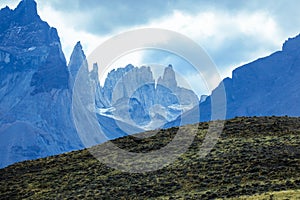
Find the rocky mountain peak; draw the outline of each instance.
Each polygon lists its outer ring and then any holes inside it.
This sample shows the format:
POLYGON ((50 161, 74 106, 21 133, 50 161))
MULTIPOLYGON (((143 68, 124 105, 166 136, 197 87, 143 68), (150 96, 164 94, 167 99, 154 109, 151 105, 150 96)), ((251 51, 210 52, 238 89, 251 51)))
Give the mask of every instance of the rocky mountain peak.
POLYGON ((177 83, 174 70, 173 69, 172 65, 167 65, 169 66, 165 68, 164 73, 162 79, 160 76, 157 83, 160 85, 161 85, 172 90, 176 88, 177 87, 177 83))
POLYGON ((282 50, 286 52, 293 52, 299 50, 300 42, 300 34, 295 37, 287 39, 283 45, 282 50))
POLYGON ((37 5, 35 1, 33 0, 22 0, 14 11, 15 15, 21 17, 17 20, 22 24, 26 24, 34 22, 32 21, 40 20, 40 18, 37 12, 37 5))
POLYGON ((78 41, 75 46, 74 49, 75 50, 82 51, 82 49, 83 49, 80 41, 78 41))
POLYGON ((122 120, 123 122, 146 130, 155 129, 176 118, 182 113, 198 104, 198 98, 193 91, 178 87, 173 68, 171 65, 165 68, 163 76, 159 78, 156 85, 151 68, 146 66, 136 67, 130 64, 123 68, 114 69, 108 74, 103 87, 100 87, 97 93, 96 100, 96 104, 98 107, 101 115, 110 117, 114 119, 122 120))
POLYGON ((4 60, 3 71, 2 73, 5 78, 7 73, 24 72, 29 72, 33 74, 29 84, 33 90, 30 94, 34 95, 38 93, 51 91, 53 89, 66 89, 68 86, 68 82, 69 76, 64 55, 62 51, 59 37, 56 29, 50 26, 45 22, 41 20, 37 13, 37 3, 33 0, 22 0, 16 8, 12 10, 7 7, 0 11, 0 15, 1 19, 0 24, 0 54, 5 55, 0 58, 0 62, 4 60))
POLYGON ((99 64, 95 63, 94 62, 93 67, 89 74, 90 74, 90 76, 93 81, 97 81, 98 82, 99 81, 98 74, 98 65, 99 64))
POLYGON ((10 13, 11 12, 13 11, 7 6, 3 7, 5 8, 0 9, 0 12, 1 16, 5 16, 5 15, 10 13))
POLYGON ((78 41, 75 46, 71 55, 70 60, 68 66, 71 75, 74 79, 76 77, 77 73, 82 65, 85 65, 86 71, 88 71, 87 63, 85 54, 84 52, 81 44, 80 41, 78 41))
POLYGON ((69 74, 57 30, 41 20, 37 13, 37 6, 35 0, 22 0, 19 4, 16 9, 12 10, 7 7, 0 11, 0 123, 0 154, 6 156, 0 159, 0 168, 12 163, 28 159, 32 159, 60 153, 83 147, 76 133, 71 114, 71 93, 69 89, 69 74))
MULTIPOLYGON (((37 6, 35 0, 22 0, 16 8, 12 10, 7 7, 3 8, 0 12, 1 21, 0 22, 0 46, 9 47, 9 46, 14 47, 10 49, 16 49, 16 47, 22 49, 26 48, 27 49, 33 47, 49 45, 59 43, 59 38, 56 29, 49 26, 46 22, 42 21, 37 12, 37 6)), ((14 53, 18 53, 16 50, 14 53)))
POLYGON ((22 11, 26 12, 27 14, 36 15, 37 15, 37 5, 35 1, 33 0, 22 0, 19 4, 15 10, 16 12, 19 11, 19 12, 22 11))

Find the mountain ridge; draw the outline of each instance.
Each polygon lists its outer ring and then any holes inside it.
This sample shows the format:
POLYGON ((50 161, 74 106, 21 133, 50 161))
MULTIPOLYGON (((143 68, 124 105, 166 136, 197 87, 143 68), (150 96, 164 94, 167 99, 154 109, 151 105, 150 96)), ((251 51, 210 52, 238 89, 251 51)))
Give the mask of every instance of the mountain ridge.
POLYGON ((72 150, 83 148, 72 121, 71 108, 71 94, 69 90, 69 73, 66 64, 66 60, 62 51, 59 37, 56 29, 51 27, 38 16, 36 2, 32 0, 22 0, 14 10, 11 10, 7 7, 0 10, 0 15, 5 15, 6 20, 0 22, 0 86, 0 142, 1 140, 0 151, 1 156, 0 163, 0 168, 19 161, 44 157, 72 150))
MULTIPOLYGON (((129 65, 125 69, 114 70, 110 73, 112 78, 107 80, 107 88, 115 87, 116 91, 101 88, 97 77, 98 67, 96 62, 90 72, 86 63, 86 57, 82 49, 80 42, 76 44, 68 66, 62 50, 59 36, 57 30, 41 19, 37 11, 37 6, 35 0, 22 0, 15 10, 6 7, 0 10, 0 17, 5 20, 0 21, 0 142, 0 152, 2 156, 0 160, 0 168, 18 161, 43 157, 73 150, 84 148, 75 128, 71 107, 72 103, 72 91, 75 77, 80 66, 84 65, 86 76, 96 89, 96 98, 95 103, 98 109, 96 113, 99 123, 108 134, 110 139, 138 132, 146 128, 150 129, 175 126, 202 121, 216 120, 211 117, 211 100, 217 97, 220 87, 216 88, 210 96, 201 98, 200 106, 193 110, 189 107, 182 109, 181 104, 197 105, 200 101, 193 92, 179 87, 174 79, 174 71, 171 66, 167 67, 162 77, 156 83, 150 69, 146 67, 139 69, 129 65), (113 118, 110 113, 114 105, 119 106, 117 113, 120 119, 113 118), (119 127, 120 123, 127 129, 129 133, 119 127), (129 82, 137 84, 125 85, 129 82), (181 115, 186 119, 183 123, 181 115)), ((300 77, 300 35, 287 40, 280 51, 240 67, 233 71, 232 78, 223 79, 226 91, 227 109, 226 118, 232 118, 236 116, 288 115, 293 116, 300 116, 300 108, 296 102, 300 102, 298 77, 300 77)))
POLYGON ((152 71, 150 67, 143 66, 139 67, 135 67, 130 64, 123 68, 114 69, 108 73, 103 86, 101 86, 97 92, 99 98, 96 99, 96 105, 102 115, 110 116, 115 119, 122 120, 130 124, 146 130, 154 129, 158 128, 162 125, 175 119, 182 113, 198 104, 199 99, 196 94, 192 91, 178 86, 174 71, 171 64, 165 68, 162 77, 159 77, 157 81, 154 79, 152 71))
MULTIPOLYGON (((224 87, 225 91, 223 103, 226 104, 226 120, 238 116, 282 116, 286 115, 291 116, 300 116, 300 107, 298 103, 300 100, 300 86, 298 82, 298 77, 300 77, 300 35, 298 35, 285 41, 281 50, 273 53, 268 56, 261 58, 237 68, 232 73, 232 78, 225 78, 212 92, 212 94, 207 97, 205 101, 199 104, 200 116, 199 121, 208 121, 213 120, 211 114, 211 102, 213 98, 218 99, 224 87)), ((178 126, 181 122, 181 115, 175 120, 165 125, 165 127, 178 126)), ((194 111, 189 111, 189 113, 185 113, 183 117, 187 119, 194 117, 194 111)))

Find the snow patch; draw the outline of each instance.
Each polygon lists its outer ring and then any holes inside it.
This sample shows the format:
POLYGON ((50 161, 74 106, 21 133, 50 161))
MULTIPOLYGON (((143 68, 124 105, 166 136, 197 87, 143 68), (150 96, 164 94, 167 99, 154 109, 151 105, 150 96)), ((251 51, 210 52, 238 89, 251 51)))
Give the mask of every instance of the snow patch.
POLYGON ((36 47, 34 46, 29 48, 28 47, 28 51, 32 51, 36 49, 36 47))

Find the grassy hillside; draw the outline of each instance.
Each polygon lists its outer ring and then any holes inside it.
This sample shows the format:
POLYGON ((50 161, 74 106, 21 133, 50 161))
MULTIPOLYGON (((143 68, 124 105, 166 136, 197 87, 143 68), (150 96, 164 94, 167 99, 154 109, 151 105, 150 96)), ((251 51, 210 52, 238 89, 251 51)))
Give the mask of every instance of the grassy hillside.
MULTIPOLYGON (((92 199, 96 198, 105 199, 213 199, 217 198, 244 199, 250 198, 255 199, 299 199, 300 181, 300 118, 276 117, 256 117, 252 118, 237 118, 226 121, 223 133, 214 148, 205 158, 199 159, 198 152, 204 136, 208 127, 207 123, 187 126, 186 130, 197 130, 197 136, 188 151, 173 163, 160 170, 139 174, 127 173, 112 169, 101 163, 92 156, 88 150, 83 150, 37 160, 19 163, 0 170, 0 199, 52 199, 56 198, 75 199, 92 199)), ((135 152, 145 152, 160 148, 168 143, 175 136, 177 128, 173 128, 166 130, 162 130, 156 135, 146 139, 138 139, 134 137, 126 137, 114 140, 115 144, 124 149, 135 152)))

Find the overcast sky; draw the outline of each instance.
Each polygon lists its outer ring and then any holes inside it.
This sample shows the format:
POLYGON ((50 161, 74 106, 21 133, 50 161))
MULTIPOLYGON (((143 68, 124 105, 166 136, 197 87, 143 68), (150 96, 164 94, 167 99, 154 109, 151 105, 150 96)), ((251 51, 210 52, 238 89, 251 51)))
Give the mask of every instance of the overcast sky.
MULTIPOLYGON (((230 0, 176 0, 172 1, 152 0, 129 0, 125 1, 117 0, 104 1, 98 0, 36 0, 38 4, 38 12, 42 19, 58 29, 66 59, 68 60, 72 50, 77 41, 81 41, 87 56, 102 42, 116 34, 142 27, 162 28, 172 30, 185 35, 195 41, 205 50, 215 63, 222 77, 231 76, 232 69, 261 57, 266 56, 275 51, 280 50, 283 42, 290 37, 294 37, 300 33, 300 17, 299 10, 300 4, 298 0, 254 0, 250 1, 230 0)), ((130 62, 135 65, 152 61, 148 55, 136 53, 128 56, 123 62, 130 62)), ((7 5, 14 9, 20 0, 0 0, 0 7, 7 5)), ((156 59, 156 63, 166 64, 173 61, 163 56, 151 56, 156 59)), ((190 75, 189 80, 198 79, 190 75)), ((197 93, 203 93, 199 87, 197 93)), ((176 58, 171 64, 176 65, 176 58)), ((123 64, 119 61, 118 65, 123 64)))

